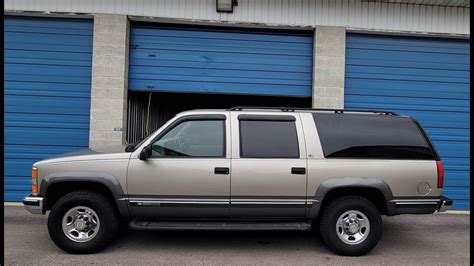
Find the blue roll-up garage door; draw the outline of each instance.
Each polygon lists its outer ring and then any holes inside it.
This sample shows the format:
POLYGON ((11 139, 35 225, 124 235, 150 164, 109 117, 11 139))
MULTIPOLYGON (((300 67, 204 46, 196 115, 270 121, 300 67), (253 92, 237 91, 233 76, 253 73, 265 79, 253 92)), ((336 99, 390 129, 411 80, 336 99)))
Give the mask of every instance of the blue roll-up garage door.
POLYGON ((403 37, 354 34, 347 34, 346 50, 345 108, 374 108, 394 111, 398 113, 412 116, 419 121, 426 130, 439 152, 445 168, 445 183, 444 194, 455 200, 453 209, 469 209, 469 191, 470 187, 469 176, 470 141, 469 106, 470 88, 469 40, 403 37))
POLYGON ((13 17, 4 17, 4 92, 5 96, 4 131, 5 164, 4 173, 4 195, 6 201, 18 201, 31 192, 31 167, 34 162, 53 155, 88 147, 91 80, 92 44, 93 22, 89 20, 13 17))
POLYGON ((143 91, 216 93, 235 94, 268 95, 306 97, 311 97, 312 69, 312 34, 256 32, 206 29, 133 26, 131 30, 129 90, 143 91))

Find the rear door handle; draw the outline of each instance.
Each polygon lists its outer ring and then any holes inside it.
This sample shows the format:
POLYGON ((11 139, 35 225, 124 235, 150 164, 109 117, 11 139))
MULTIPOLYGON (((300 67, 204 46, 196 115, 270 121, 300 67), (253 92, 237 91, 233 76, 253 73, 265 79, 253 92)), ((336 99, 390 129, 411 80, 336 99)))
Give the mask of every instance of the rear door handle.
POLYGON ((306 173, 306 169, 303 167, 292 167, 291 169, 291 173, 294 174, 305 175, 306 173))
POLYGON ((214 172, 215 174, 219 174, 228 175, 229 173, 229 168, 227 167, 215 167, 214 172))

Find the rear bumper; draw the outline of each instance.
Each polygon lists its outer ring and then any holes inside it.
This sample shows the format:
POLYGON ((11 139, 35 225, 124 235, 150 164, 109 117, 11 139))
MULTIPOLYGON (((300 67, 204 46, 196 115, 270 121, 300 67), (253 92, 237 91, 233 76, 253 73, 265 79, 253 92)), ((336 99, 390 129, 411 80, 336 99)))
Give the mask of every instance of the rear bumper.
POLYGON ((28 196, 23 199, 23 203, 26 210, 33 214, 44 214, 43 204, 44 198, 42 197, 35 196, 29 195, 31 196, 28 196))
POLYGON ((450 208, 453 204, 453 200, 450 199, 446 197, 442 196, 441 199, 441 201, 438 207, 438 212, 444 212, 450 208))
POLYGON ((436 212, 443 212, 449 209, 453 205, 453 200, 443 196, 438 197, 428 198, 397 198, 392 200, 388 202, 388 215, 411 214, 430 214, 436 212))

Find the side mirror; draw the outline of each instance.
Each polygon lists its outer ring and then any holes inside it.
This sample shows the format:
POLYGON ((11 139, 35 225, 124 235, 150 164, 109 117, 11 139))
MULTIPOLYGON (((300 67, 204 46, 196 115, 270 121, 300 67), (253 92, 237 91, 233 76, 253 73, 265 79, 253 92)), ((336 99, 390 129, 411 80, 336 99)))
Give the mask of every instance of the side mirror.
POLYGON ((152 146, 148 145, 144 147, 140 153, 139 158, 139 159, 144 161, 147 160, 147 159, 150 155, 151 147, 152 146))

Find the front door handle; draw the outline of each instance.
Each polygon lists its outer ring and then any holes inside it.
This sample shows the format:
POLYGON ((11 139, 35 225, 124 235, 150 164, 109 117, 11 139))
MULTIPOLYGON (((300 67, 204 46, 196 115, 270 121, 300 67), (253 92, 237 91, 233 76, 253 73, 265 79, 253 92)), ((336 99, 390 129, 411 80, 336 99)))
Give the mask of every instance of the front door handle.
POLYGON ((291 173, 294 174, 305 175, 306 173, 306 169, 303 167, 292 167, 291 169, 291 173))
POLYGON ((214 172, 215 174, 219 174, 228 175, 229 173, 229 168, 227 167, 215 167, 214 172))

